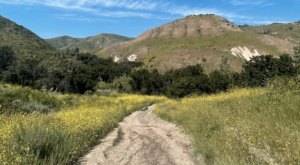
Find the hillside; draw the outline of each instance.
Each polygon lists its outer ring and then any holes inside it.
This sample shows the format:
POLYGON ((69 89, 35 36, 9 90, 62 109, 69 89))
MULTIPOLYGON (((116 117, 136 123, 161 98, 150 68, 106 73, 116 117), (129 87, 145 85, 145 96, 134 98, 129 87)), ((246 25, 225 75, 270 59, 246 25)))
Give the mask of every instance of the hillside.
POLYGON ((215 15, 199 15, 197 16, 190 16, 153 29, 146 32, 137 38, 133 40, 106 48, 97 52, 98 55, 104 57, 111 57, 115 58, 115 61, 130 60, 130 61, 135 60, 142 61, 146 64, 147 68, 157 68, 161 71, 165 71, 170 69, 179 68, 189 65, 200 64, 208 71, 214 70, 219 67, 223 57, 229 58, 229 63, 232 69, 238 71, 245 60, 249 60, 251 56, 256 56, 266 54, 271 54, 276 56, 283 53, 291 53, 294 46, 292 42, 271 36, 259 34, 249 31, 245 31, 234 24, 225 19, 215 15))
POLYGON ((60 49, 66 46, 79 42, 84 39, 79 38, 75 38, 68 36, 60 36, 62 37, 58 37, 50 39, 46 39, 46 41, 54 47, 60 49))
POLYGON ((48 54, 46 53, 55 49, 49 44, 32 32, 24 27, 17 24, 1 16, 0 17, 0 46, 11 46, 16 53, 17 54, 23 57, 29 57, 27 56, 33 57, 37 56, 38 57, 48 54))
POLYGON ((276 23, 268 25, 256 26, 241 26, 240 28, 246 31, 254 32, 258 34, 263 34, 272 36, 287 40, 288 40, 295 43, 300 43, 300 22, 296 22, 294 23, 286 23, 288 24, 280 23, 276 23))
POLYGON ((88 52, 93 53, 101 49, 112 45, 130 40, 130 38, 118 35, 112 34, 102 34, 98 35, 85 38, 74 38, 66 36, 59 37, 47 40, 51 45, 55 47, 63 50, 68 49, 72 49, 79 48, 81 52, 88 52))

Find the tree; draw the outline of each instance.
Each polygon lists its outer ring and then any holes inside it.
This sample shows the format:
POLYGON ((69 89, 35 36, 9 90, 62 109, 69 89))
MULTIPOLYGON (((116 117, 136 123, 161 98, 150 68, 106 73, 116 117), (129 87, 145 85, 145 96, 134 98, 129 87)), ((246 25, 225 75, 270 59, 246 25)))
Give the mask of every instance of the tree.
POLYGON ((139 92, 143 94, 149 94, 147 95, 154 94, 159 94, 163 92, 165 86, 164 82, 164 78, 157 70, 149 71, 145 69, 140 69, 133 71, 131 74, 132 79, 131 84, 133 90, 139 92))
POLYGON ((271 55, 267 55, 265 56, 258 56, 254 57, 249 61, 244 64, 243 67, 242 75, 241 75, 243 80, 246 82, 247 86, 264 86, 267 84, 267 80, 272 77, 273 77, 278 74, 278 72, 276 66, 276 61, 271 55))
POLYGON ((8 71, 6 72, 5 76, 5 80, 10 82, 19 84, 23 86, 35 86, 36 81, 42 78, 46 74, 45 72, 46 70, 40 65, 40 61, 36 59, 28 58, 30 59, 25 59, 16 63, 14 67, 10 67, 8 71))
POLYGON ((294 76, 296 73, 296 67, 294 65, 294 60, 287 54, 283 54, 285 55, 281 55, 277 62, 278 74, 278 76, 294 76))
POLYGON ((211 92, 216 93, 216 92, 227 91, 229 89, 230 83, 231 83, 229 74, 225 72, 216 70, 216 71, 211 72, 209 75, 210 82, 210 86, 211 92))
POLYGON ((293 63, 294 63, 293 59, 288 55, 281 55, 279 59, 275 58, 274 58, 270 55, 266 55, 268 56, 258 56, 251 59, 251 61, 247 62, 243 65, 243 69, 244 69, 242 72, 241 77, 247 86, 263 86, 267 85, 267 81, 272 78, 276 76, 292 76, 296 74, 296 69, 293 63))
POLYGON ((5 46, 1 47, 0 48, 0 73, 4 71, 8 70, 9 66, 11 66, 14 62, 15 64, 16 59, 15 54, 11 47, 5 46))

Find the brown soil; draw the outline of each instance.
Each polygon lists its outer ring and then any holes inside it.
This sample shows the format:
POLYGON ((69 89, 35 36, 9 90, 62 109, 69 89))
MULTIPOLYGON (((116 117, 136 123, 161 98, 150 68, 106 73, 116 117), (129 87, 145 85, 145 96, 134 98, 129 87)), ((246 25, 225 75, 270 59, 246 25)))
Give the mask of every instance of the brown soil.
POLYGON ((134 113, 121 122, 118 127, 105 138, 101 140, 101 144, 97 146, 89 153, 81 159, 80 163, 84 165, 95 165, 99 164, 104 165, 191 165, 195 164, 200 165, 204 164, 203 158, 200 157, 194 158, 191 145, 189 138, 180 131, 175 125, 162 120, 155 116, 152 111, 156 106, 151 106, 145 111, 139 111, 134 113))

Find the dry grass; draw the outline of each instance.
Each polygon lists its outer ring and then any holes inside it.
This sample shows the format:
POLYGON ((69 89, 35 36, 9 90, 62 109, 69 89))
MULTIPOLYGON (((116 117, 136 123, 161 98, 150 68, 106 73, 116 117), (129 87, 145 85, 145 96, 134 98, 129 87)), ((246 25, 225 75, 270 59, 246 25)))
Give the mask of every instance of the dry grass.
POLYGON ((300 161, 300 119, 300 88, 289 90, 285 88, 278 91, 278 87, 271 89, 247 89, 235 90, 228 93, 210 96, 196 97, 179 100, 171 100, 159 105, 156 113, 161 117, 177 124, 193 137, 196 152, 204 155, 208 164, 228 164, 232 165, 249 164, 298 164, 300 161))
MULTIPOLYGON (((112 129, 125 117, 133 112, 151 104, 160 101, 165 98, 159 97, 151 97, 135 95, 120 95, 113 97, 106 97, 93 95, 89 96, 63 95, 55 94, 51 96, 59 100, 62 105, 58 111, 48 114, 38 114, 34 113, 28 114, 20 114, 0 115, 0 164, 8 165, 15 164, 74 164, 80 156, 85 153, 112 129)), ((13 90, 19 87, 8 86, 13 90)), ((45 97, 50 94, 44 93, 45 97)))

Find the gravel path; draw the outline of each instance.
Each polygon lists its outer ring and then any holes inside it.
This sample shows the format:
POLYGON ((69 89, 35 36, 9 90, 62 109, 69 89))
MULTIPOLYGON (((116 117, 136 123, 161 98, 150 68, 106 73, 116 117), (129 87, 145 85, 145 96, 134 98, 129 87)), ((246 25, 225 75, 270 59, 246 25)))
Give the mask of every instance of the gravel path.
POLYGON ((193 164, 204 165, 203 158, 199 157, 196 160, 193 156, 190 140, 175 125, 162 120, 155 116, 152 111, 156 106, 151 106, 145 111, 140 111, 136 112, 124 119, 124 121, 120 123, 118 128, 117 128, 107 136, 101 140, 101 144, 97 146, 79 161, 83 165, 195 165, 193 164))

